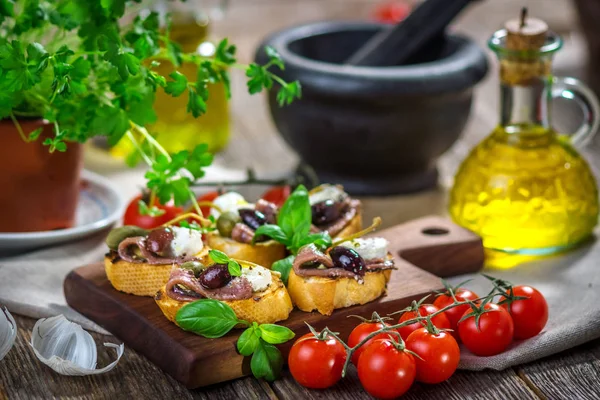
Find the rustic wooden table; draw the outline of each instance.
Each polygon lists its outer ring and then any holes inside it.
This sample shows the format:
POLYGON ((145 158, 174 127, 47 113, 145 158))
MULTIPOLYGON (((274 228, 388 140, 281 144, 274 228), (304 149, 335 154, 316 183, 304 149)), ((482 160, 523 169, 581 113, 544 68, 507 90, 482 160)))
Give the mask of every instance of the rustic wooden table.
MULTIPOLYGON (((298 386, 287 371, 282 379, 271 384, 250 377, 206 388, 189 391, 128 347, 117 368, 105 375, 82 377, 65 377, 56 374, 36 359, 28 343, 34 320, 16 315, 19 331, 16 346, 0 364, 0 398, 22 399, 59 397, 72 398, 168 398, 253 399, 257 398, 286 399, 310 398, 329 399, 350 399, 369 398, 359 385, 354 368, 350 370, 350 376, 331 389, 324 391, 311 391, 298 386)), ((470 372, 459 371, 448 381, 439 385, 415 385, 404 398, 411 399, 600 399, 600 339, 577 348, 536 362, 501 371, 470 372)), ((356 0, 232 0, 226 19, 216 25, 216 35, 227 35, 239 47, 242 60, 249 61, 259 40, 269 32, 295 23, 328 19, 355 19, 368 17, 376 1, 356 0)), ((438 189, 419 194, 381 199, 364 199, 367 218, 381 214, 385 215, 385 225, 392 225, 427 214, 444 214, 445 190, 457 165, 471 147, 490 131, 497 120, 497 85, 496 70, 493 66, 487 79, 478 87, 472 117, 463 137, 440 161, 441 182, 438 189)), ((282 175, 294 168, 298 159, 277 135, 267 113, 264 101, 244 94, 243 77, 237 76, 234 82, 236 95, 232 101, 233 139, 227 151, 219 157, 218 163, 233 168, 252 166, 260 173, 282 175)), ((577 74, 584 62, 581 40, 570 31, 577 25, 573 8, 569 0, 489 0, 463 14, 453 29, 469 35, 483 45, 489 34, 517 12, 520 6, 529 5, 532 14, 544 18, 552 28, 566 35, 567 39, 563 56, 557 60, 557 70, 562 74, 577 74)), ((586 153, 595 170, 596 176, 600 176, 600 161, 597 140, 586 153)), ((97 343, 117 340, 93 333, 97 343)), ((105 365, 110 356, 103 351, 99 356, 99 365, 105 365)))

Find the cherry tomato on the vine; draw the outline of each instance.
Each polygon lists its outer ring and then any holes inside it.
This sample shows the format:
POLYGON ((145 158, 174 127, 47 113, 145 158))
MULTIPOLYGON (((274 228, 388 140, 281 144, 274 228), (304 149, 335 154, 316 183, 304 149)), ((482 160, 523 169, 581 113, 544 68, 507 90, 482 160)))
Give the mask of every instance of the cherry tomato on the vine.
POLYGON ((384 399, 392 399, 400 396, 409 390, 414 381, 416 374, 416 366, 414 357, 411 354, 396 348, 396 344, 389 339, 380 339, 373 342, 366 347, 359 360, 357 365, 359 379, 363 387, 368 393, 377 398, 384 399))
POLYGON ((288 185, 281 186, 274 186, 265 192, 261 197, 261 198, 274 204, 280 207, 282 206, 289 196, 291 192, 291 187, 288 185))
MULTIPOLYGON (((542 331, 546 324, 548 319, 548 305, 544 296, 537 290, 530 286, 521 285, 513 287, 512 296, 528 297, 523 300, 514 300, 510 305, 502 303, 502 307, 510 313, 514 323, 514 338, 519 339, 526 339, 535 336, 542 331)), ((510 289, 505 292, 510 295, 510 289)), ((499 302, 506 298, 502 297, 499 302)))
POLYGON ((460 359, 460 349, 454 337, 448 332, 441 331, 437 334, 429 333, 427 328, 420 328, 411 333, 406 341, 406 348, 417 354, 421 359, 415 356, 415 361, 417 369, 416 380, 421 382, 430 384, 443 382, 451 377, 456 370, 460 359))
POLYGON ((469 315, 465 320, 461 321, 458 325, 458 332, 463 343, 473 354, 480 356, 490 356, 498 354, 504 351, 512 342, 514 329, 513 321, 511 315, 503 308, 495 304, 488 303, 483 306, 485 312, 479 316, 478 327, 476 324, 474 315, 470 315, 471 309, 467 310, 464 315, 469 315))
POLYGON ((142 195, 138 195, 129 203, 124 214, 123 221, 123 225, 134 225, 146 229, 152 229, 158 227, 171 220, 183 212, 183 208, 172 205, 162 205, 156 200, 153 205, 160 209, 166 211, 161 215, 157 216, 143 215, 139 213, 139 202, 143 197, 142 195))
POLYGON ((308 388, 319 389, 327 388, 338 382, 341 378, 343 368, 346 358, 346 351, 343 345, 333 338, 329 336, 324 340, 317 339, 312 333, 308 333, 297 340, 293 345, 290 351, 288 359, 288 363, 291 374, 299 384, 308 388))
MULTIPOLYGON (((217 191, 210 191, 198 197, 197 200, 199 202, 212 202, 221 194, 217 191)), ((200 206, 200 208, 204 217, 208 217, 209 213, 210 215, 211 207, 209 206, 200 206)))
MULTIPOLYGON (((348 346, 353 347, 359 343, 370 334, 382 328, 384 324, 377 322, 363 322, 353 329, 353 330, 349 336, 347 342, 348 346)), ((357 365, 359 359, 362 353, 367 346, 374 341, 378 339, 385 339, 389 337, 389 334, 381 333, 368 340, 368 341, 352 353, 352 364, 357 365)), ((389 323, 384 325, 389 326, 389 323)))
MULTIPOLYGON (((452 335, 458 340, 457 327, 458 322, 464 314, 466 310, 470 309, 468 303, 448 309, 444 312, 450 323, 450 327, 453 331, 452 335)), ((477 294, 469 290, 462 288, 460 288, 455 291, 455 298, 460 302, 467 300, 473 301, 479 297, 477 294)), ((433 304, 433 305, 441 309, 449 305, 454 303, 452 296, 448 293, 437 296, 433 304)))
MULTIPOLYGON (((451 329, 450 323, 445 313, 440 313, 431 318, 433 325, 439 329, 451 329)), ((409 335, 416 330, 425 326, 419 322, 414 323, 397 329, 404 341, 406 341, 409 335)), ((424 304, 419 307, 419 313, 421 317, 427 316, 439 311, 439 308, 431 304, 424 304)), ((419 316, 416 311, 407 311, 399 319, 398 323, 402 323, 411 319, 417 318, 419 316)))

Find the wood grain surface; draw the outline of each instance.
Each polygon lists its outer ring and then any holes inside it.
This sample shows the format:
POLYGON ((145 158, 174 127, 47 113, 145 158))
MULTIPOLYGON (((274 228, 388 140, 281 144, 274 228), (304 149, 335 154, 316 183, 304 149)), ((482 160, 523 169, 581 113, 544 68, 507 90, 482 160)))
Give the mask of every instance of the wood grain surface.
MULTIPOLYGON (((301 387, 286 373, 282 379, 272 384, 249 377, 196 390, 188 390, 129 346, 116 369, 104 375, 84 377, 66 377, 56 374, 36 359, 28 343, 34 319, 15 315, 19 330, 15 347, 0 363, 0 399, 38 399, 57 398, 80 399, 277 399, 366 399, 370 398, 360 387, 352 369, 349 377, 334 388, 324 391, 307 391, 301 387)), ((600 339, 542 360, 500 372, 488 371, 476 372, 458 371, 445 385, 415 385, 404 397, 411 399, 525 399, 532 398, 565 400, 582 399, 599 400, 600 339)), ((231 7, 223 20, 215 24, 214 37, 227 37, 236 44, 242 62, 250 62, 255 46, 270 32, 294 24, 327 19, 370 19, 374 7, 383 1, 366 0, 230 0, 231 7)), ((476 89, 472 115, 462 137, 439 161, 440 188, 413 195, 363 199, 365 220, 385 214, 384 226, 390 226, 431 213, 446 214, 446 188, 450 185, 456 168, 472 147, 491 131, 498 120, 498 90, 497 67, 490 52, 491 69, 488 76, 476 89)), ((282 176, 296 166, 297 157, 278 135, 270 119, 264 99, 253 97, 245 93, 245 78, 234 72, 232 82, 234 94, 231 105, 232 140, 227 150, 217 157, 216 164, 243 169, 252 165, 260 176, 282 176)), ((531 15, 545 19, 552 29, 564 35, 566 45, 556 57, 555 75, 585 77, 582 73, 586 56, 577 28, 575 10, 570 0, 488 0, 462 14, 451 29, 474 38, 482 47, 492 31, 517 14, 522 5, 528 6, 531 15)), ((584 153, 596 175, 600 177, 600 139, 598 135, 584 153)), ((561 110, 553 110, 554 125, 562 132, 573 131, 578 122, 570 125, 561 110)), ((98 364, 102 367, 112 360, 112 355, 101 349, 98 364)), ((119 342, 117 338, 91 333, 98 345, 106 341, 119 342)), ((125 171, 119 170, 112 173, 102 172, 116 181, 125 171)), ((122 188, 125 194, 136 192, 137 188, 122 188)))
MULTIPOLYGON (((182 330, 166 319, 152 298, 130 295, 115 290, 107 279, 102 262, 76 269, 67 276, 64 285, 65 298, 70 306, 112 333, 130 347, 140 352, 166 372, 190 388, 198 387, 226 381, 250 374, 249 359, 238 354, 235 346, 240 333, 236 329, 220 339, 207 339, 182 330)), ((417 259, 436 271, 465 273, 483 265, 483 250, 481 239, 441 217, 426 217, 376 233, 390 242, 389 250, 395 257, 397 270, 392 272, 386 295, 368 304, 336 310, 331 316, 324 316, 316 312, 310 313, 294 310, 286 321, 279 322, 295 332, 298 337, 308 332, 305 322, 319 329, 332 325, 345 339, 356 324, 350 315, 369 316, 375 311, 385 315, 396 311, 442 287, 439 279, 402 259, 402 253, 420 254, 417 259)), ((285 358, 292 342, 280 346, 285 358)))

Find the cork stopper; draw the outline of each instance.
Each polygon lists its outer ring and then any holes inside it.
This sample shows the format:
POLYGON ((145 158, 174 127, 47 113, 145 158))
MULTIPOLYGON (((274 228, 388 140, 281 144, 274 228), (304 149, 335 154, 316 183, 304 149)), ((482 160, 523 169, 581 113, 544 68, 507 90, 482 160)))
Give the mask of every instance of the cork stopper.
MULTIPOLYGON (((539 51, 546 43, 548 35, 548 25, 543 21, 539 19, 529 17, 527 8, 522 8, 519 18, 510 20, 505 23, 506 35, 505 44, 506 50, 519 51, 539 51)), ((528 57, 520 56, 508 56, 501 60, 501 71, 500 76, 502 82, 512 85, 529 85, 550 73, 551 65, 551 59, 534 56, 528 57)))
POLYGON ((528 11, 526 7, 523 7, 519 18, 510 20, 505 23, 505 28, 507 33, 506 40, 506 48, 510 50, 539 50, 545 43, 548 31, 548 25, 542 20, 528 17, 528 11))

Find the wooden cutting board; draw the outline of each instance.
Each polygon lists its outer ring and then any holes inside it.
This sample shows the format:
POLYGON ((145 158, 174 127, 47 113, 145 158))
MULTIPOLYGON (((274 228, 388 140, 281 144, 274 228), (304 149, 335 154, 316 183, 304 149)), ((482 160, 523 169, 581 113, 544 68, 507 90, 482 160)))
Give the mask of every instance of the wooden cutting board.
MULTIPOLYGON (((115 290, 108 282, 102 262, 74 269, 65 279, 64 290, 67 302, 70 306, 109 331, 131 348, 136 350, 189 388, 204 386, 237 378, 250 374, 250 357, 245 358, 236 352, 236 342, 241 331, 235 330, 220 339, 208 339, 183 331, 165 318, 152 298, 129 295, 115 290)), ((298 337, 308 332, 305 321, 318 329, 328 326, 345 339, 357 322, 355 318, 346 318, 350 315, 370 316, 374 310, 382 316, 401 309, 435 290, 442 288, 439 276, 448 276, 477 271, 483 264, 483 249, 480 238, 441 217, 425 217, 375 233, 388 239, 390 243, 390 251, 395 255, 397 270, 392 273, 386 296, 365 305, 338 310, 328 317, 315 313, 305 313, 294 309, 289 319, 279 323, 292 329, 298 337)), ((280 346, 285 359, 293 341, 280 346)))

